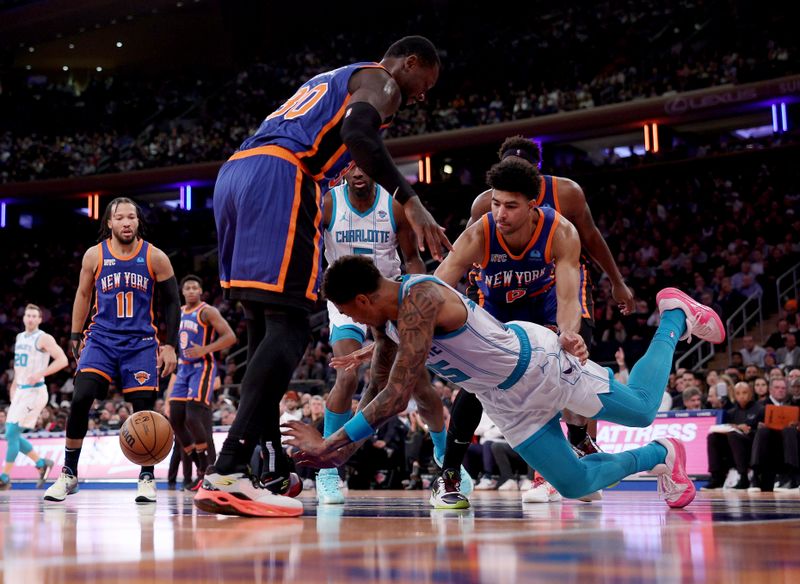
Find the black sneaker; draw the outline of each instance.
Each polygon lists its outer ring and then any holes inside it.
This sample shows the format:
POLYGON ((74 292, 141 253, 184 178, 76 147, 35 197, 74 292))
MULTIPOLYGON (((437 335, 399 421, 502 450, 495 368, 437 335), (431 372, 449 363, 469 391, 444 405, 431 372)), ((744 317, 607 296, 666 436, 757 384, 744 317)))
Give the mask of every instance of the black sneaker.
POLYGON ((259 480, 261 487, 267 489, 274 494, 286 496, 294 498, 298 496, 303 491, 303 484, 296 473, 290 472, 288 476, 280 475, 262 475, 259 480))
POLYGON ((603 452, 600 448, 592 438, 587 434, 583 441, 582 441, 577 445, 572 446, 573 449, 578 457, 581 458, 586 455, 598 453, 603 452))
POLYGON ((470 507, 470 503, 467 497, 460 492, 460 469, 446 469, 442 473, 433 483, 430 498, 430 504, 436 509, 466 509, 470 507))
POLYGON ((717 477, 712 477, 710 481, 706 485, 701 488, 701 491, 705 491, 718 490, 724 488, 724 480, 717 477))

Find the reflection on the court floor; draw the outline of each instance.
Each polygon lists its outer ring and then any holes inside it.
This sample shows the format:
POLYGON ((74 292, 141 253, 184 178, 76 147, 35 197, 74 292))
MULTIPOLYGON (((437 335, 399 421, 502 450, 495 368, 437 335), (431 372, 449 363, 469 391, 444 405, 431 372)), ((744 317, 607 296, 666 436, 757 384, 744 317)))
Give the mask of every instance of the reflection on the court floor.
POLYGON ((699 500, 685 511, 670 510, 650 493, 610 493, 602 503, 567 502, 539 505, 521 505, 516 497, 500 496, 476 497, 474 508, 463 511, 433 511, 423 499, 410 497, 351 497, 345 506, 317 507, 311 499, 305 499, 306 517, 262 520, 218 517, 196 512, 188 495, 160 493, 158 505, 135 506, 130 491, 86 491, 60 504, 42 503, 38 493, 21 491, 0 496, 1 567, 6 582, 111 580, 127 582, 151 581, 298 582, 363 582, 370 581, 427 583, 474 582, 497 584, 553 579, 560 583, 582 580, 715 580, 746 573, 763 574, 779 569, 799 571, 791 541, 777 526, 800 530, 800 501, 797 497, 749 498, 741 496, 699 500))

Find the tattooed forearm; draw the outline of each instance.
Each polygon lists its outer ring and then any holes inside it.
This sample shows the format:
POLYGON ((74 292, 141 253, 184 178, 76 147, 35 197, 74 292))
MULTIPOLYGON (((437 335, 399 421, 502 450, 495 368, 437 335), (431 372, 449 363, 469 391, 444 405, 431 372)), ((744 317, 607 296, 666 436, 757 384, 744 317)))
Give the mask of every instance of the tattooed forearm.
POLYGON ((437 316, 444 301, 441 286, 432 282, 424 282, 414 286, 399 308, 398 319, 399 343, 396 356, 386 386, 364 410, 364 414, 369 423, 374 427, 402 410, 406 405, 417 383, 420 372, 425 366, 425 362, 432 342, 437 316))
MULTIPOLYGON (((432 341, 438 313, 444 302, 441 286, 432 282, 424 282, 414 286, 399 308, 398 322, 399 346, 379 332, 376 338, 376 349, 373 356, 371 384, 359 406, 366 420, 372 428, 377 428, 392 416, 400 412, 405 408, 423 370, 432 341)), ((350 455, 358 446, 352 445, 346 430, 340 429, 325 440, 325 451, 340 449, 350 455)))

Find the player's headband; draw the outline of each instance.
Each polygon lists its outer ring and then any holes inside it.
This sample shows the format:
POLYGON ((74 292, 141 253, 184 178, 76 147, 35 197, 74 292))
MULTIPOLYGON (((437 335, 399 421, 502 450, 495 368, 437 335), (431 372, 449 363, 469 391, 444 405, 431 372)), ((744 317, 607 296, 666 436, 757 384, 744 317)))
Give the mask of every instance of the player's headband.
POLYGON ((538 165, 538 160, 535 160, 533 155, 529 152, 525 150, 521 149, 507 149, 502 153, 501 158, 500 156, 501 161, 511 156, 522 158, 534 165, 538 165))

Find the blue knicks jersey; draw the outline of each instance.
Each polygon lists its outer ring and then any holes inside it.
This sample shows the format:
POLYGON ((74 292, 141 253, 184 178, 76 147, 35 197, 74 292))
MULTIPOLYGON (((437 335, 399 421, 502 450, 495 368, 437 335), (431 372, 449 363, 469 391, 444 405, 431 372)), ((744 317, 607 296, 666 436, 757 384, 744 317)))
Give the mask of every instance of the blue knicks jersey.
POLYGON ((481 305, 501 306, 544 293, 554 285, 555 267, 551 253, 552 241, 560 216, 554 209, 546 207, 538 207, 539 218, 534 232, 528 244, 520 254, 516 255, 510 251, 497 228, 492 214, 488 213, 482 217, 487 254, 483 261, 477 284, 479 288, 481 305))
POLYGON ((182 362, 193 363, 213 359, 212 355, 208 354, 202 357, 193 359, 188 358, 184 353, 186 349, 195 346, 204 346, 210 344, 213 340, 215 331, 209 323, 203 323, 199 317, 203 309, 208 304, 201 302, 198 306, 191 310, 187 311, 185 305, 181 309, 181 318, 179 332, 180 357, 182 362))
POLYGON ((155 337, 157 329, 154 323, 153 302, 155 280, 151 264, 151 244, 140 239, 135 251, 128 257, 115 256, 109 247, 109 239, 98 244, 99 254, 98 267, 95 276, 95 313, 88 329, 88 334, 97 331, 104 334, 127 335, 134 335, 138 337, 155 337))
POLYGON ((240 151, 267 145, 278 145, 294 153, 318 182, 326 179, 331 187, 341 178, 349 165, 351 158, 341 139, 340 134, 345 112, 351 96, 348 90, 349 80, 354 73, 365 68, 383 68, 380 64, 373 62, 361 62, 319 74, 307 82, 287 101, 264 120, 254 135, 245 140, 241 146, 240 151))

